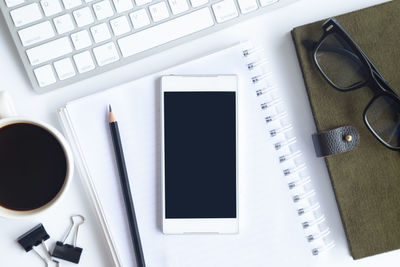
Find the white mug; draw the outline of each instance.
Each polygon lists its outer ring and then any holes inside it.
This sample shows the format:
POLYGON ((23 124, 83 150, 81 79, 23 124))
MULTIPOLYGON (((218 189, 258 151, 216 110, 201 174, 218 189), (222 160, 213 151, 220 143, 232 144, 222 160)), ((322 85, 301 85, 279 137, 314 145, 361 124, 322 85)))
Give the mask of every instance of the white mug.
MULTIPOLYGON (((30 118, 18 116, 13 105, 10 95, 4 91, 0 91, 0 129, 8 125, 19 123, 26 123, 38 126, 54 136, 61 146, 64 152, 66 161, 66 171, 64 183, 58 193, 51 201, 40 207, 34 210, 20 211, 8 209, 0 205, 0 217, 7 218, 13 218, 17 219, 30 217, 38 214, 48 209, 61 199, 71 182, 74 170, 74 163, 71 149, 67 141, 59 131, 50 125, 30 118)), ((0 152, 1 154, 1 147, 0 152)), ((1 176, 1 169, 0 174, 1 176)))

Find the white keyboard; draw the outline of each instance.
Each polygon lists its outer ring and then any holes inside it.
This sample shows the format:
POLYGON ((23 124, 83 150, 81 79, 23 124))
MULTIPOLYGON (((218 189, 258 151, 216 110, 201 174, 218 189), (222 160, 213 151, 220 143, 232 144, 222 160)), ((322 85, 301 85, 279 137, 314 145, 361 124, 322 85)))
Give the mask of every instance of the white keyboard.
POLYGON ((165 49, 210 33, 236 23, 242 20, 298 0, 163 0, 16 0, 0 0, 0 6, 34 89, 39 92, 44 92, 70 84, 139 59, 165 49))

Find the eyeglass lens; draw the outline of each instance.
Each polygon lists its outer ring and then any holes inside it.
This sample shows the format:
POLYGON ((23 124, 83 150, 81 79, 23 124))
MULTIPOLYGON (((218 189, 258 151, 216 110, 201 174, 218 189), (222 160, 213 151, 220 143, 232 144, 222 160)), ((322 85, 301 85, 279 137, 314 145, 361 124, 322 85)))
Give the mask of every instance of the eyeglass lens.
POLYGON ((333 33, 326 36, 316 51, 316 60, 321 70, 328 79, 339 89, 346 90, 365 82, 367 80, 368 74, 367 70, 357 55, 342 37, 334 33, 333 33))
POLYGON ((366 121, 371 129, 378 137, 389 145, 396 148, 400 147, 400 105, 393 98, 386 95, 382 95, 374 100, 366 112, 366 121))

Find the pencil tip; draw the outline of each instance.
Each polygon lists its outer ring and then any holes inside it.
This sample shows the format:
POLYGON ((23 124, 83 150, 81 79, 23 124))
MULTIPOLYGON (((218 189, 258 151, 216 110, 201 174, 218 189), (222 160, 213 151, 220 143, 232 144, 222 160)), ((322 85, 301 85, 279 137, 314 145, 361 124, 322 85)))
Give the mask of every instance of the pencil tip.
POLYGON ((116 119, 112 111, 111 105, 109 105, 109 122, 111 123, 112 122, 116 122, 116 119))

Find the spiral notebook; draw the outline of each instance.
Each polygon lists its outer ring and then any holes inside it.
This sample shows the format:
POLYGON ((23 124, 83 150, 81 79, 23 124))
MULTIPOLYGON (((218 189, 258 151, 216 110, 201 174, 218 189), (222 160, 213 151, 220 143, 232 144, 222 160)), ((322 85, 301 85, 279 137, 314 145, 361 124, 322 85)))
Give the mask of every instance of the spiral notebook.
POLYGON ((201 267, 208 266, 263 266, 267 263, 274 264, 282 261, 295 263, 299 266, 310 266, 313 256, 330 249, 334 244, 307 170, 307 161, 299 150, 291 130, 290 115, 285 112, 285 101, 279 97, 279 88, 274 82, 266 60, 261 50, 247 42, 238 44, 191 61, 99 93, 76 100, 59 109, 59 117, 66 134, 72 145, 81 178, 96 212, 113 259, 116 266, 134 266, 133 249, 130 241, 128 224, 125 215, 118 177, 118 173, 113 160, 112 146, 107 123, 107 107, 110 103, 119 120, 120 128, 144 252, 147 266, 201 267), (240 230, 238 235, 163 235, 161 229, 160 124, 160 77, 171 74, 178 75, 206 75, 235 74, 239 76, 239 126, 239 216, 240 230))

